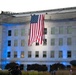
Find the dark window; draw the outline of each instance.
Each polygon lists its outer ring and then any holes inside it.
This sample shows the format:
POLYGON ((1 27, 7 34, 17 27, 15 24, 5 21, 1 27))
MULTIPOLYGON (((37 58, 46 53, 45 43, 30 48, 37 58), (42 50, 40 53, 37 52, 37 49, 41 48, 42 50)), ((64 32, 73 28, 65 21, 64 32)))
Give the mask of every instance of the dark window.
POLYGON ((47 39, 43 39, 43 45, 47 45, 47 39))
POLYGON ((8 52, 7 55, 7 57, 10 57, 11 56, 11 52, 8 52))
POLYGON ((36 51, 35 53, 35 57, 39 57, 39 51, 36 51))
POLYGON ((14 58, 17 58, 17 51, 14 51, 14 58))
POLYGON ((31 51, 28 51, 28 58, 31 58, 32 56, 32 55, 31 51))
POLYGON ((11 40, 8 40, 8 46, 11 46, 11 40))
POLYGON ((71 51, 67 51, 67 57, 70 58, 71 58, 71 51))
POLYGON ((40 45, 38 44, 40 43, 36 42, 36 46, 40 45))
POLYGON ((46 52, 47 53, 48 52, 44 51, 43 52, 43 58, 46 58, 47 56, 46 52))
POLYGON ((8 30, 8 36, 11 36, 11 30, 8 30))
POLYGON ((47 34, 47 28, 44 28, 44 34, 47 34))

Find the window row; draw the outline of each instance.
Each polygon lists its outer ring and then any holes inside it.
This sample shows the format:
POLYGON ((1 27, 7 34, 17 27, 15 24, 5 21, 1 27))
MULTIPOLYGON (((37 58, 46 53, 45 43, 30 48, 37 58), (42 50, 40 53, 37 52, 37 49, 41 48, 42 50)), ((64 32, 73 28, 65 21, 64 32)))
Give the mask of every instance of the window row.
MULTIPOLYGON (((14 31, 14 36, 18 36, 18 35, 20 32, 20 30, 16 29, 14 31)), ((25 29, 21 29, 21 36, 24 36, 25 34, 25 29)), ((8 36, 12 36, 12 30, 8 30, 8 36)))
MULTIPOLYGON (((50 46, 55 46, 58 41, 58 45, 61 46, 65 45, 64 44, 65 39, 63 42, 63 38, 59 38, 58 40, 54 38, 51 38, 50 44, 52 45, 50 46)), ((66 43, 68 45, 72 45, 72 38, 69 37, 65 40, 67 40, 66 43)), ((43 45, 47 45, 47 39, 44 39, 43 41, 43 45)), ((36 42, 36 45, 38 45, 40 44, 36 42)))
MULTIPOLYGON (((21 36, 25 36, 25 29, 23 29, 25 28, 21 29, 21 31, 17 29, 14 30, 14 36, 18 36, 19 33, 21 33, 21 36)), ((61 25, 58 29, 58 33, 60 34, 64 34, 65 30, 66 29, 62 26, 61 25)), ((67 29, 66 33, 67 31, 67 34, 72 34, 73 30, 72 26, 67 26, 66 31, 67 29)), ((57 31, 57 27, 51 27, 51 29, 50 33, 52 34, 56 34, 57 31)), ((12 30, 8 30, 8 36, 12 36, 12 30)), ((44 28, 44 34, 47 34, 47 28, 44 28)), ((30 30, 29 29, 29 31, 30 31, 30 30)))
MULTIPOLYGON (((21 40, 20 44, 21 42, 21 46, 25 46, 25 40, 21 40)), ((18 40, 14 40, 14 46, 18 46, 18 40)), ((11 40, 8 40, 8 46, 11 46, 11 42, 12 44, 11 40)))
MULTIPOLYGON (((50 44, 52 45, 50 46, 54 46, 58 40, 58 45, 60 46, 64 45, 64 43, 63 38, 59 38, 57 41, 55 38, 51 38, 50 44)), ((72 45, 72 38, 67 38, 67 42, 66 40, 67 45, 72 45)), ((20 44, 21 42, 21 46, 25 46, 26 43, 24 39, 22 40, 21 40, 20 44)), ((18 46, 18 40, 14 40, 14 46, 18 46)), ((47 39, 44 39, 43 41, 43 45, 47 45, 47 39)), ((12 41, 10 40, 8 40, 8 46, 11 46, 12 41)), ((38 44, 40 43, 36 42, 36 46, 40 45, 38 44)))
MULTIPOLYGON (((52 50, 51 52, 50 50, 50 58, 55 58, 55 53, 56 55, 57 53, 54 52, 56 51, 52 50)), ((67 58, 71 58, 72 57, 72 53, 70 49, 69 51, 67 51, 66 59, 67 58)), ((61 50, 59 51, 58 51, 58 58, 63 58, 63 51, 61 50)), ((47 58, 47 54, 48 56, 47 51, 43 51, 41 55, 42 55, 43 58, 47 58)), ((39 58, 40 55, 38 54, 40 54, 39 51, 35 51, 35 57, 34 55, 35 58, 39 58)), ((33 57, 31 56, 33 56, 32 51, 28 51, 28 56, 26 57, 31 58, 33 57)), ((25 56, 25 55, 24 51, 21 51, 20 56, 20 58, 24 58, 25 56)), ((17 54, 17 51, 14 51, 14 55, 13 53, 14 58, 17 58, 18 56, 19 51, 17 54)), ((11 56, 11 52, 7 52, 7 57, 10 58, 11 56)))

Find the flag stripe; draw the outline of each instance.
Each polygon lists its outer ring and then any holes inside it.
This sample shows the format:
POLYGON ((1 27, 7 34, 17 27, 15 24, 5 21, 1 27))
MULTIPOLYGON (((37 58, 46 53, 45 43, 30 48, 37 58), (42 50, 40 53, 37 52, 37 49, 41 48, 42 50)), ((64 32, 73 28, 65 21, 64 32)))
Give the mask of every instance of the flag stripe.
MULTIPOLYGON (((30 29, 29 40, 28 44, 31 45, 32 45, 33 42, 39 42, 37 43, 42 44, 43 37, 44 27, 44 15, 39 15, 38 17, 38 21, 36 23, 32 23, 31 21, 30 25, 30 29)), ((37 17, 37 16, 36 15, 36 17, 37 17)))

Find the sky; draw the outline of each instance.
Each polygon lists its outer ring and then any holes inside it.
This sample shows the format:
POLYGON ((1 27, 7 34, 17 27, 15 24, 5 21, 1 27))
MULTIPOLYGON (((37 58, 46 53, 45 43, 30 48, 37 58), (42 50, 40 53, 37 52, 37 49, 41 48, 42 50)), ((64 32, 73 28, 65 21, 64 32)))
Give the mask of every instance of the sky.
POLYGON ((7 11, 15 13, 26 12, 38 11, 43 10, 49 10, 54 9, 65 8, 72 7, 76 7, 76 0, 0 0, 0 12, 3 11, 7 11))

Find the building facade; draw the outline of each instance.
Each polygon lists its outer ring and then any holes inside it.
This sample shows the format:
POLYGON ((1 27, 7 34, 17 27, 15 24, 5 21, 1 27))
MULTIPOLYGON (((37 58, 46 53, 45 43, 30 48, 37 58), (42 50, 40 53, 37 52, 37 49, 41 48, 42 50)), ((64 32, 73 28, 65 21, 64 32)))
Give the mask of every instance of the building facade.
POLYGON ((49 71, 51 65, 55 63, 61 63, 65 65, 70 65, 70 63, 69 62, 76 59, 76 8, 74 7, 72 8, 67 8, 51 10, 39 11, 32 12, 20 13, 14 13, 2 12, 0 15, 1 15, 0 26, 0 66, 3 70, 4 69, 6 64, 11 62, 13 61, 24 65, 24 69, 26 70, 27 69, 27 65, 32 64, 40 64, 47 65, 49 71), (42 43, 40 46, 37 42, 35 42, 30 46, 28 46, 28 40, 29 36, 30 26, 31 15, 35 15, 43 14, 45 15, 44 26, 44 34, 45 38, 42 43))

